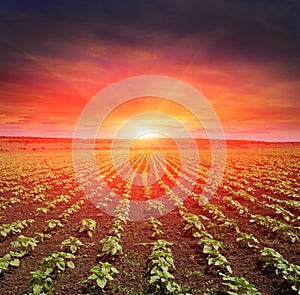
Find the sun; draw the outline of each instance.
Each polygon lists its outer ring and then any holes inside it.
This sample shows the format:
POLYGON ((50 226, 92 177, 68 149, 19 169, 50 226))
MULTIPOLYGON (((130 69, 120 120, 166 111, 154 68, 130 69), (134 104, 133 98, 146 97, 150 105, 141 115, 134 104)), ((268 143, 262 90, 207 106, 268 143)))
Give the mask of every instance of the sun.
POLYGON ((163 136, 159 133, 158 133, 151 131, 147 131, 142 134, 143 135, 138 136, 138 139, 151 139, 156 138, 160 138, 163 136))

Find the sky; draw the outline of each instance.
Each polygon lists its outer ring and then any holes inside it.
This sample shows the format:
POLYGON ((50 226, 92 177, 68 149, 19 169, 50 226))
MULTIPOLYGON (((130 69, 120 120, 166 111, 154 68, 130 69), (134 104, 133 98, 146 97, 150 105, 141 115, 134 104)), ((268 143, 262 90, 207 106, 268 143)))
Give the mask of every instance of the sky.
MULTIPOLYGON (((199 91, 211 105, 223 126, 225 137, 231 139, 278 141, 300 141, 300 53, 300 2, 296 0, 256 0, 252 1, 222 0, 203 1, 199 0, 89 0, 85 1, 73 0, 17 1, 0 1, 0 136, 72 137, 77 120, 86 105, 99 91, 120 80, 139 75, 161 75, 175 78, 187 83, 199 91)), ((110 137, 128 118, 124 115, 145 112, 149 107, 149 101, 139 100, 134 105, 116 106, 115 112, 103 126, 102 137, 110 137)), ((170 106, 168 110, 190 128, 194 136, 202 136, 202 127, 192 123, 188 114, 170 106)), ((153 126, 165 124, 154 119, 153 126)), ((200 103, 195 100, 195 110, 200 103)), ((160 106, 160 111, 167 110, 160 106)))

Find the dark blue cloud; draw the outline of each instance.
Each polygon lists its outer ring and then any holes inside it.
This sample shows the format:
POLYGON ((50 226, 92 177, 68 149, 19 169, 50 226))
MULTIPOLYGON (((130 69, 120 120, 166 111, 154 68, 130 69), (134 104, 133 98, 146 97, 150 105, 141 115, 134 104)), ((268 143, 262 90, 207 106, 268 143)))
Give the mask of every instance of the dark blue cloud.
POLYGON ((223 0, 200 1, 196 0, 126 0, 89 0, 85 1, 73 0, 19 1, 1 1, 0 7, 0 63, 6 67, 17 62, 23 52, 48 56, 56 56, 68 58, 72 50, 72 56, 85 56, 85 44, 100 43, 108 43, 116 47, 121 44, 129 46, 141 46, 145 48, 171 46, 183 40, 180 44, 195 52, 205 44, 206 58, 231 58, 239 60, 245 59, 264 62, 275 61, 281 64, 288 75, 298 75, 300 61, 299 57, 300 47, 300 1, 258 0, 251 1, 223 0), (77 44, 82 44, 82 48, 77 44))

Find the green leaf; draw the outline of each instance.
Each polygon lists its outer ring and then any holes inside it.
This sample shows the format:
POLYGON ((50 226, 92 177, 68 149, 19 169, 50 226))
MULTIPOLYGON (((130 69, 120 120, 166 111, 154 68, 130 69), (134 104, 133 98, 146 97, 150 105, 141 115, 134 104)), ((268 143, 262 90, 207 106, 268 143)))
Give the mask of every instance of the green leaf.
POLYGON ((26 255, 28 252, 26 249, 22 249, 22 250, 16 252, 10 251, 11 256, 15 257, 19 257, 20 258, 26 255))
POLYGON ((106 277, 107 279, 111 281, 113 280, 113 277, 109 274, 107 272, 106 277))
POLYGON ((104 289, 104 287, 105 287, 107 283, 107 279, 105 278, 101 279, 97 279, 96 281, 98 286, 102 289, 104 289))
POLYGON ((45 276, 46 274, 47 276, 51 274, 53 272, 53 268, 52 267, 48 267, 45 272, 45 276))
POLYGON ((205 245, 203 249, 203 253, 206 254, 210 253, 212 251, 212 247, 208 245, 205 245))
POLYGON ((19 259, 15 258, 16 259, 12 259, 10 262, 10 265, 18 267, 20 263, 19 259))
POLYGON ((73 254, 76 253, 77 249, 78 248, 74 245, 72 245, 71 244, 70 249, 73 254))
POLYGON ((152 275, 149 281, 150 284, 152 284, 157 281, 160 280, 160 276, 156 275, 153 276, 152 275))
POLYGON ((208 258, 208 265, 209 265, 213 264, 215 259, 213 258, 208 258))
POLYGON ((51 277, 47 277, 45 281, 45 286, 47 290, 50 290, 51 289, 53 285, 52 278, 51 277))
POLYGON ((58 268, 59 269, 64 272, 65 268, 65 262, 64 261, 60 261, 56 264, 58 268))
POLYGON ((34 285, 33 290, 34 294, 40 294, 42 292, 43 288, 41 285, 34 285))
POLYGON ((226 268, 230 274, 231 272, 232 274, 232 269, 230 265, 227 265, 226 268))
POLYGON ((74 269, 75 267, 74 263, 72 261, 68 261, 67 264, 68 267, 74 269))

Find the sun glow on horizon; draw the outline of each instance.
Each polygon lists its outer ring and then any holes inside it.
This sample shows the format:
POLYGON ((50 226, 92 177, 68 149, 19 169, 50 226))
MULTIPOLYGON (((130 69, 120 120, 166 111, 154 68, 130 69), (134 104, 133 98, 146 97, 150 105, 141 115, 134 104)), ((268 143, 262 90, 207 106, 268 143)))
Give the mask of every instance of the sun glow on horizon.
POLYGON ((136 138, 139 139, 152 139, 159 138, 163 138, 165 137, 161 134, 153 131, 147 131, 145 132, 141 135, 136 138))

